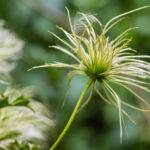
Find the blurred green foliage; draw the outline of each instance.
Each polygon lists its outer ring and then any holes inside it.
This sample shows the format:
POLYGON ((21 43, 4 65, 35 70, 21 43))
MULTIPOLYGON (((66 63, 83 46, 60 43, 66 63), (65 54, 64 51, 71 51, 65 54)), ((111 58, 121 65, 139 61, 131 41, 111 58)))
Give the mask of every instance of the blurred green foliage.
MULTIPOLYGON (((71 13, 71 17, 73 21, 77 18, 76 12, 80 11, 81 12, 94 14, 104 24, 111 18, 114 16, 129 10, 146 5, 150 5, 150 0, 125 0, 127 1, 119 0, 77 0, 73 1, 69 0, 4 0, 0 0, 0 19, 5 20, 5 26, 14 31, 25 43, 24 49, 20 54, 21 58, 17 63, 16 68, 11 73, 13 79, 13 83, 16 87, 21 88, 32 85, 36 87, 37 93, 34 97, 40 101, 44 100, 52 105, 53 116, 57 121, 57 125, 55 128, 57 134, 51 135, 51 139, 47 139, 50 146, 55 140, 65 125, 85 84, 86 79, 78 76, 73 79, 67 98, 67 102, 62 110, 61 105, 67 83, 67 70, 49 69, 43 69, 27 72, 27 70, 33 66, 40 65, 46 62, 53 62, 57 61, 72 62, 72 60, 60 52, 56 51, 53 49, 48 48, 48 45, 62 44, 46 31, 50 30, 65 39, 64 35, 55 27, 56 24, 63 27, 69 31, 70 30, 66 14, 65 6, 67 6, 71 13)), ((116 109, 106 104, 95 94, 93 97, 91 102, 79 113, 69 131, 65 137, 62 143, 58 146, 57 150, 124 150, 128 149, 129 150, 150 150, 150 121, 149 114, 145 113, 142 114, 133 110, 128 110, 137 123, 136 127, 126 120, 126 122, 128 133, 128 142, 126 142, 125 132, 123 144, 120 145, 119 138, 119 128, 118 113, 116 109)), ((109 34, 111 39, 129 27, 134 27, 136 26, 141 27, 137 30, 132 32, 133 39, 131 46, 136 49, 138 54, 143 54, 150 55, 150 9, 146 9, 129 16, 126 20, 114 27, 112 31, 109 34)), ((123 98, 131 103, 136 105, 134 97, 119 87, 115 87, 123 98)), ((144 96, 146 97, 150 98, 146 95, 144 96)))
POLYGON ((12 95, 10 96, 11 95, 7 96, 3 95, 5 94, 1 94, 0 101, 0 108, 12 106, 20 106, 31 107, 29 106, 30 100, 29 99, 24 97, 24 95, 21 95, 17 97, 12 97, 12 95))
POLYGON ((16 141, 12 142, 5 148, 0 147, 0 150, 42 150, 42 148, 36 145, 30 144, 25 141, 16 141))

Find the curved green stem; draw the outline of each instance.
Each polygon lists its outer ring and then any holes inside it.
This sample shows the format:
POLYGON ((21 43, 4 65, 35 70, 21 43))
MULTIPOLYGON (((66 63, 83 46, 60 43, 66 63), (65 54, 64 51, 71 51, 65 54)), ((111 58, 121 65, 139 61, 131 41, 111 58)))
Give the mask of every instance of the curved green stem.
POLYGON ((81 104, 85 94, 90 86, 92 84, 93 80, 89 80, 80 97, 79 100, 78 100, 76 105, 69 120, 66 125, 62 132, 59 136, 57 140, 55 142, 50 149, 50 150, 54 150, 56 147, 60 142, 66 133, 74 119, 76 115, 81 104))

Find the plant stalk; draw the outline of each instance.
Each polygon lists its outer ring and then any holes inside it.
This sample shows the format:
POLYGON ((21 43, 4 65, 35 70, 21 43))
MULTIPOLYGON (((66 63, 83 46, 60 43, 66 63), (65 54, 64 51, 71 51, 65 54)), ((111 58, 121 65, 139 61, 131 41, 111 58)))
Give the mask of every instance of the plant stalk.
POLYGON ((70 118, 65 127, 55 142, 50 149, 50 150, 54 150, 56 147, 60 142, 66 133, 74 119, 77 113, 80 106, 87 91, 91 84, 92 84, 93 80, 89 80, 80 97, 78 100, 76 105, 72 113, 70 118))

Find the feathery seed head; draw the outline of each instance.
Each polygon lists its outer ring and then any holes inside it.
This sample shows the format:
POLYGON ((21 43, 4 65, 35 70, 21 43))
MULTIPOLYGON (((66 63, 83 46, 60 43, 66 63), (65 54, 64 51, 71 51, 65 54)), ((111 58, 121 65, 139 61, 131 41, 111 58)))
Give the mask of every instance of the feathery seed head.
POLYGON ((150 56, 144 55, 134 55, 135 50, 129 47, 129 42, 133 39, 125 37, 129 31, 136 29, 137 27, 127 29, 122 33, 115 38, 114 40, 110 41, 107 33, 111 28, 124 19, 124 16, 148 7, 150 6, 146 6, 139 8, 135 9, 117 16, 113 18, 104 25, 95 17, 91 15, 86 15, 82 13, 78 13, 82 16, 77 22, 74 26, 72 25, 68 9, 67 9, 69 21, 71 29, 71 33, 69 33, 61 27, 56 26, 65 33, 70 42, 67 42, 58 37, 57 35, 51 32, 50 33, 58 39, 69 48, 67 49, 60 46, 49 46, 61 51, 66 54, 70 56, 77 61, 77 64, 67 64, 59 62, 55 64, 47 64, 31 68, 32 69, 46 67, 71 68, 75 69, 68 74, 68 89, 72 78, 77 74, 88 76, 93 82, 93 87, 90 95, 88 99, 79 107, 82 108, 88 103, 90 99, 94 89, 101 98, 102 99, 109 104, 111 104, 118 108, 119 113, 120 131, 120 137, 122 137, 122 122, 124 125, 124 116, 125 116, 134 123, 136 123, 121 106, 124 105, 131 108, 142 111, 150 111, 150 105, 137 93, 129 86, 136 87, 146 92, 150 92, 150 90, 144 86, 148 84, 148 82, 139 80, 139 79, 143 79, 150 78, 150 63, 138 58, 150 58, 150 56), (130 92, 145 104, 147 108, 145 109, 138 108, 122 100, 114 89, 110 86, 110 82, 111 82, 122 87, 130 92), (94 23, 98 23, 101 33, 97 34, 94 29, 94 23), (103 89, 102 92, 97 89, 95 82, 98 81, 103 89), (77 34, 77 28, 83 29, 82 34, 77 34))

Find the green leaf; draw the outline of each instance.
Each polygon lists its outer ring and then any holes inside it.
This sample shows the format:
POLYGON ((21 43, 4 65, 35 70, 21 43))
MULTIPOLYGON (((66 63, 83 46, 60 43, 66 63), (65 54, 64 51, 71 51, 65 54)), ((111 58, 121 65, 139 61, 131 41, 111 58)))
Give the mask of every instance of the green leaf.
POLYGON ((30 106, 30 99, 25 97, 23 96, 25 95, 20 94, 22 95, 11 95, 11 94, 7 96, 8 95, 1 94, 0 97, 0 108, 8 107, 13 106, 22 106, 27 107, 31 109, 32 109, 30 106))
POLYGON ((8 146, 4 147, 6 148, 0 147, 0 150, 41 150, 43 149, 39 146, 38 145, 32 144, 26 141, 15 141, 11 142, 8 146))

